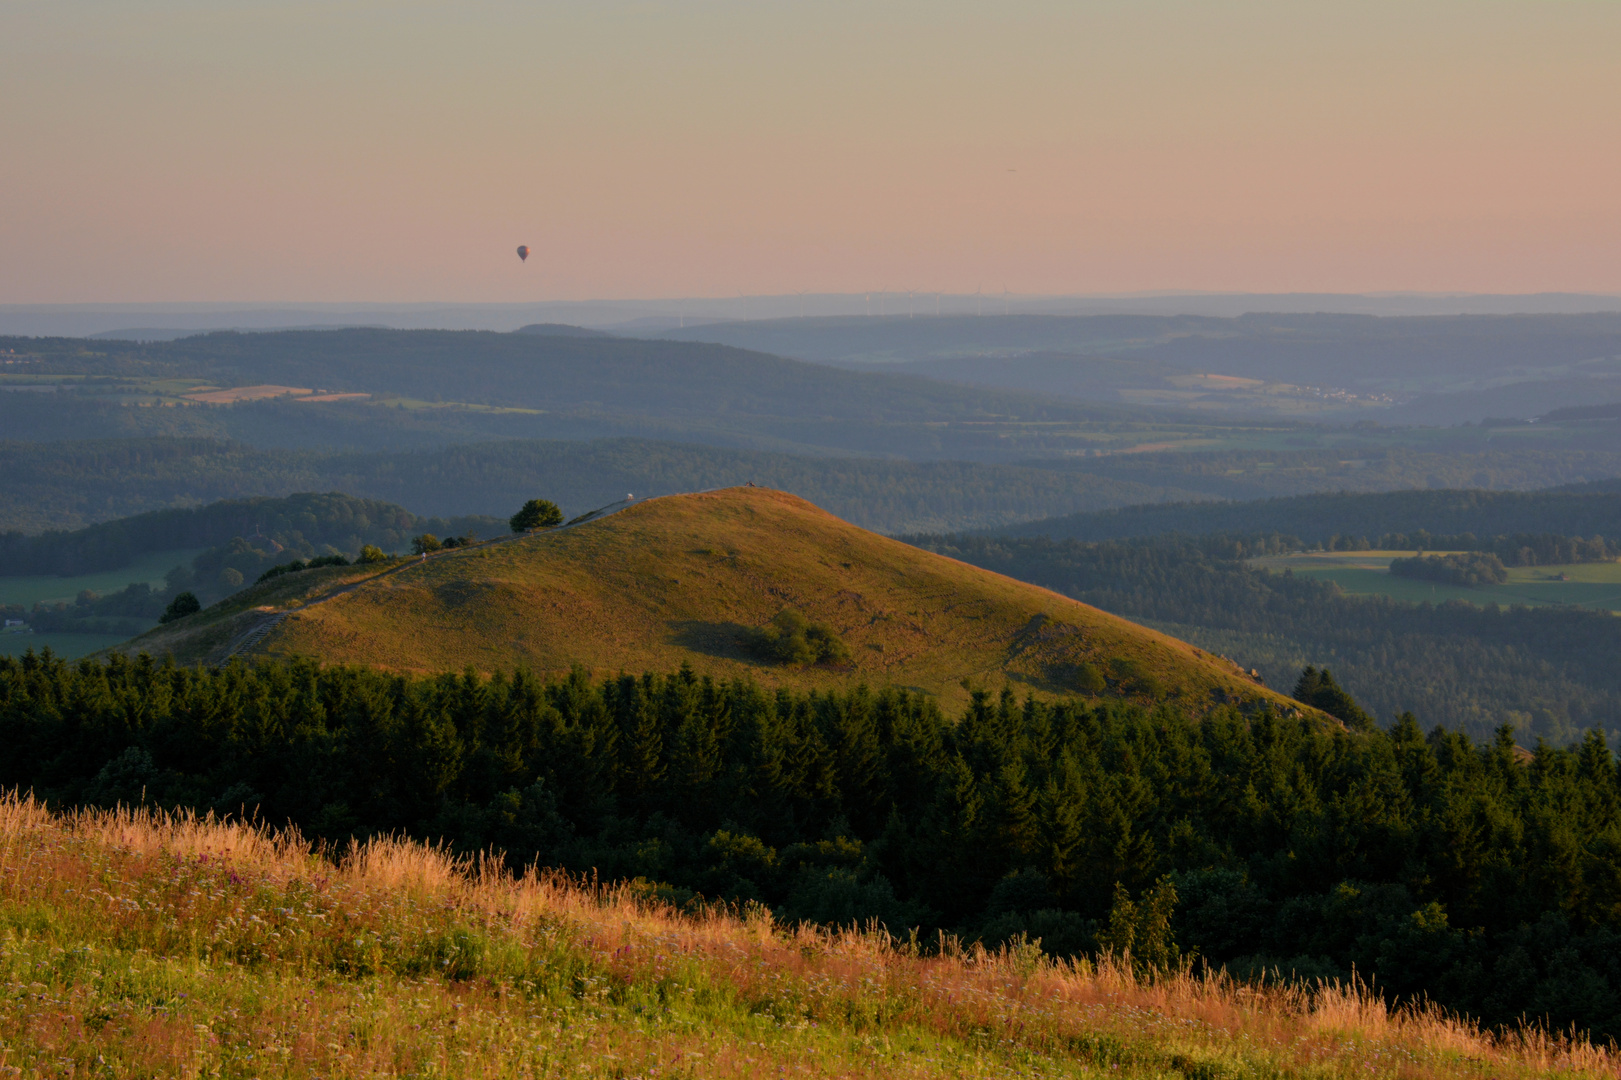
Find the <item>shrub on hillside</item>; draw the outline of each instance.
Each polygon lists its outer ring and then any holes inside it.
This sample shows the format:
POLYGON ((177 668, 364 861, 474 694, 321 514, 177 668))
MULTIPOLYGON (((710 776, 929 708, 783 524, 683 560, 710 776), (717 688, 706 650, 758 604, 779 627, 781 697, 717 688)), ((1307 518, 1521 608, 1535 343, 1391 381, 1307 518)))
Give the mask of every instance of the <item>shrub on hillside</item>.
POLYGON ((340 554, 315 557, 307 561, 297 560, 275 566, 267 570, 257 579, 259 583, 290 573, 330 566, 350 566, 349 560, 340 554))
POLYGON ((1106 679, 1101 669, 1095 664, 1088 662, 1083 662, 1075 666, 1073 681, 1074 689, 1081 693, 1091 695, 1101 694, 1107 687, 1106 679))
POLYGON ((411 545, 412 553, 416 555, 423 555, 440 550, 444 546, 434 534, 425 533, 412 538, 411 545))
POLYGON ((758 659, 790 665, 843 662, 849 659, 849 650, 835 630, 826 624, 809 622, 803 614, 792 609, 784 609, 767 626, 751 632, 744 642, 748 651, 758 659))
POLYGON ((531 499, 508 521, 512 532, 519 533, 542 528, 551 528, 563 523, 563 515, 559 507, 548 499, 531 499))
POLYGON ((358 563, 364 565, 373 565, 387 561, 388 556, 381 548, 375 545, 367 544, 362 547, 359 554, 358 563))
POLYGON ((1139 693, 1151 697, 1162 697, 1165 692, 1164 684, 1157 674, 1139 660, 1125 657, 1116 657, 1110 661, 1109 666, 1121 693, 1139 693))

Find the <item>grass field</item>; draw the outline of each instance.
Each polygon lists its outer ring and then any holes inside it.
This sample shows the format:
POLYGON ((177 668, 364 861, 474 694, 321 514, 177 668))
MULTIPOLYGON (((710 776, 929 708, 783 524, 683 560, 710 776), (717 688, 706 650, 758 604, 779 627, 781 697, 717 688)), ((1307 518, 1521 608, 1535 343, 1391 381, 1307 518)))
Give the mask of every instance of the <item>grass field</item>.
POLYGON ((73 600, 82 590, 88 589, 101 594, 120 590, 130 583, 144 582, 159 586, 163 585, 165 573, 176 565, 188 565, 203 549, 192 548, 158 552, 140 556, 122 569, 65 577, 46 575, 9 577, 0 576, 0 604, 18 604, 28 607, 39 601, 73 600))
POLYGON ((527 669, 560 673, 580 664, 600 676, 691 666, 700 673, 805 689, 897 686, 927 692, 953 711, 967 703, 969 684, 1048 696, 1074 693, 1104 675, 1109 693, 1148 699, 1172 698, 1197 711, 1220 702, 1269 702, 1290 712, 1300 706, 1248 679, 1230 662, 1058 594, 933 554, 850 525, 791 495, 760 488, 735 488, 648 500, 595 522, 413 561, 323 603, 321 596, 375 573, 356 568, 310 571, 245 591, 221 606, 134 639, 125 651, 171 652, 183 661, 208 660, 255 619, 281 610, 290 613, 254 651, 416 671, 527 669), (743 639, 786 607, 833 626, 850 650, 848 663, 794 667, 761 662, 748 655, 743 639))
POLYGON ((1392 559, 1413 556, 1411 551, 1372 551, 1356 552, 1309 552, 1251 560, 1251 565, 1278 572, 1287 568, 1296 574, 1336 581, 1347 593, 1384 596, 1410 602, 1459 600, 1479 605, 1489 604, 1538 606, 1565 605, 1621 612, 1621 562, 1509 568, 1507 584, 1472 589, 1391 575, 1387 570, 1392 559))
POLYGON ((65 659, 77 659, 122 643, 126 638, 120 635, 63 633, 0 633, 0 655, 21 656, 31 649, 37 653, 49 648, 55 654, 65 659))
POLYGON ((1028 943, 991 954, 943 942, 895 945, 884 932, 827 931, 779 926, 765 909, 681 915, 629 888, 584 887, 535 871, 515 880, 486 863, 453 860, 442 851, 388 838, 320 854, 293 836, 182 816, 97 812, 60 816, 13 794, 0 800, 0 1074, 23 1077, 603 1077, 841 1077, 1384 1078, 1404 1080, 1614 1076, 1621 1064, 1611 1051, 1530 1029, 1491 1036, 1429 1008, 1392 1011, 1354 987, 1255 989, 1185 972, 1138 978, 1123 963, 1050 961, 1028 943))

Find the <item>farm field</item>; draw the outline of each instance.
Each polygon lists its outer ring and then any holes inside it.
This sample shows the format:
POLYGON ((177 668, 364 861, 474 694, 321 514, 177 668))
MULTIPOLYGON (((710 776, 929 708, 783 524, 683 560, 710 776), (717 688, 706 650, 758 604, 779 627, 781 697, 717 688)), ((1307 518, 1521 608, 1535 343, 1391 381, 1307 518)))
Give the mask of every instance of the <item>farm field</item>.
POLYGON ((1508 582, 1500 586, 1469 588, 1394 576, 1387 571, 1392 559, 1412 556, 1412 551, 1375 550, 1354 552, 1308 552, 1254 559, 1249 565, 1276 572, 1288 569, 1295 574, 1335 581, 1345 592, 1356 595, 1378 595, 1411 602, 1459 600, 1479 605, 1489 604, 1538 606, 1565 605, 1621 612, 1621 563, 1591 563, 1552 566, 1510 567, 1508 582))
POLYGON ((0 576, 0 605, 20 605, 31 607, 34 603, 73 599, 85 589, 102 594, 119 590, 132 583, 151 583, 155 588, 164 584, 164 574, 177 565, 188 565, 203 548, 189 548, 149 553, 139 557, 122 569, 65 577, 50 575, 0 576))

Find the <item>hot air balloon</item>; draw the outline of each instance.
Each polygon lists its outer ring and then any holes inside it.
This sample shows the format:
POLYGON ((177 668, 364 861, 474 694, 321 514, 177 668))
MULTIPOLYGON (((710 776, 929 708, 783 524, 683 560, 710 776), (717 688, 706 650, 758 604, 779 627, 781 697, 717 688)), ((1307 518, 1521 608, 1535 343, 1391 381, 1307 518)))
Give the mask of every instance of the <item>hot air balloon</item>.
POLYGON ((526 261, 529 251, 528 245, 520 245, 517 249, 517 253, 521 261, 526 261))

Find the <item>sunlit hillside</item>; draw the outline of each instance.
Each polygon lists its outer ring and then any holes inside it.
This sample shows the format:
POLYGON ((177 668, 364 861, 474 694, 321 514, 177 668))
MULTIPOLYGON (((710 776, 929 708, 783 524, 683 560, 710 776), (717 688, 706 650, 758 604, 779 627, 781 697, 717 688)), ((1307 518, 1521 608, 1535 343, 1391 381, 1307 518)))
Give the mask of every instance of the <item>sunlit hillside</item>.
POLYGON ((578 664, 599 673, 674 669, 682 664, 718 677, 747 676, 769 685, 801 687, 895 686, 923 690, 953 708, 967 701, 967 685, 1056 694, 1171 699, 1198 712, 1218 703, 1296 705, 1249 678, 1229 661, 1057 594, 859 529, 789 494, 747 487, 655 499, 581 525, 463 549, 383 570, 339 569, 295 574, 130 642, 125 651, 171 652, 184 661, 218 661, 228 654, 308 655, 322 660, 426 671, 527 668, 563 672, 578 664), (748 648, 751 635, 787 609, 832 628, 844 644, 846 656, 834 662, 787 665, 761 659, 748 648))

